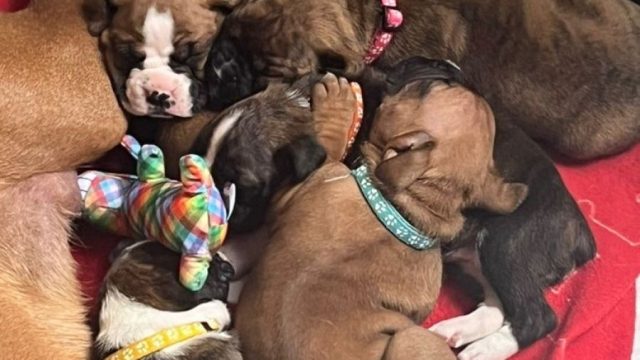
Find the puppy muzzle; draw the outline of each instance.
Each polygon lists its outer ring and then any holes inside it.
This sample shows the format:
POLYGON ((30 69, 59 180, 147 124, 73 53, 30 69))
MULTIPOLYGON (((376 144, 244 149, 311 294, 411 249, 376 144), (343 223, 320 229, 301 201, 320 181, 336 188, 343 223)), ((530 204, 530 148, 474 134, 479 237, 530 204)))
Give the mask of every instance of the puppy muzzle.
POLYGON ((175 72, 168 66, 154 68, 141 70, 136 68, 132 70, 126 82, 125 98, 123 102, 123 107, 132 114, 140 116, 165 117, 189 117, 193 116, 194 110, 194 100, 191 94, 192 80, 185 74, 179 74, 175 72))

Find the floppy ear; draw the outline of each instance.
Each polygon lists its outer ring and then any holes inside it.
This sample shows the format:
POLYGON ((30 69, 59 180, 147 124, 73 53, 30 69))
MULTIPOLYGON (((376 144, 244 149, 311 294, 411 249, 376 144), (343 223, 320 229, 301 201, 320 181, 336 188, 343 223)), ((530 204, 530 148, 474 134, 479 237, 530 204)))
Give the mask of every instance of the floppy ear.
POLYGON ((500 214, 509 214, 516 210, 526 198, 528 193, 528 185, 521 183, 506 183, 503 178, 497 175, 495 171, 490 171, 482 188, 481 189, 476 201, 478 206, 492 212, 500 214))
POLYGON ((425 173, 429 165, 431 155, 431 151, 434 147, 435 143, 429 135, 421 131, 417 131, 399 136, 390 141, 382 156, 382 159, 374 171, 375 176, 390 190, 395 192, 402 191, 414 182, 425 173))
POLYGON ((113 11, 113 7, 108 0, 83 0, 82 5, 82 13, 88 28, 89 33, 93 36, 97 36, 101 34, 104 29, 106 29, 110 22, 113 11))
POLYGON ((305 135, 295 140, 291 143, 278 150, 275 155, 276 162, 283 171, 290 170, 291 179, 295 183, 301 182, 311 173, 317 169, 326 160, 326 153, 323 147, 317 141, 313 135, 305 135))

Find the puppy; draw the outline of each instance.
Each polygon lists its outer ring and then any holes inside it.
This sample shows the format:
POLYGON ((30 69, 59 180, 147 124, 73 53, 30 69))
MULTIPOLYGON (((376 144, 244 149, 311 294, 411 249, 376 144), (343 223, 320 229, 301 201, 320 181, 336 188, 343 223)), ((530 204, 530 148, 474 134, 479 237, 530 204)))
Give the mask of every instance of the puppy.
POLYGON ((159 117, 190 117, 206 104, 206 94, 204 82, 204 69, 212 42, 219 30, 225 15, 239 0, 207 0, 189 1, 167 0, 83 0, 83 8, 89 31, 99 37, 105 60, 116 94, 124 109, 133 115, 159 117))
POLYGON ((242 359, 237 342, 229 333, 222 331, 230 324, 230 315, 224 303, 215 299, 226 299, 226 288, 221 286, 233 275, 230 266, 217 255, 213 262, 214 276, 210 276, 201 291, 192 292, 184 288, 178 281, 174 271, 179 267, 180 256, 154 241, 142 241, 129 246, 116 258, 106 277, 102 292, 101 307, 99 315, 99 329, 95 345, 95 356, 100 359, 106 358, 120 349, 150 347, 152 342, 140 345, 138 342, 148 337, 157 335, 161 331, 174 328, 181 325, 200 324, 208 331, 172 345, 167 342, 155 346, 160 348, 143 359, 219 359, 238 360, 242 359))
POLYGON ((244 288, 237 310, 237 327, 246 357, 260 359, 450 359, 455 357, 440 339, 418 325, 433 307, 440 287, 442 263, 439 242, 448 243, 463 229, 463 208, 478 207, 501 213, 513 211, 526 196, 526 185, 506 183, 494 172, 492 155, 494 131, 493 116, 489 107, 482 99, 463 87, 454 83, 443 73, 432 67, 430 76, 398 86, 398 91, 385 98, 372 125, 369 140, 364 146, 365 173, 369 173, 371 184, 421 232, 433 240, 428 247, 417 250, 401 242, 379 220, 363 195, 371 190, 361 190, 347 167, 339 163, 345 149, 355 101, 347 82, 328 75, 314 88, 313 103, 318 138, 327 151, 328 161, 301 184, 280 193, 273 205, 270 224, 271 241, 244 288))
POLYGON ((236 203, 230 222, 230 231, 234 233, 254 230, 263 223, 267 207, 273 193, 287 183, 296 183, 302 180, 325 160, 325 152, 315 139, 309 99, 310 89, 317 76, 308 76, 291 85, 283 84, 273 84, 263 91, 228 108, 201 131, 191 152, 204 156, 212 168, 213 176, 216 184, 235 183, 237 191, 236 203))
POLYGON ((289 0, 285 1, 247 1, 236 7, 225 22, 222 36, 236 43, 262 78, 293 78, 323 68, 340 68, 346 75, 353 76, 362 70, 365 56, 375 53, 373 35, 381 30, 394 37, 374 64, 385 69, 404 58, 419 55, 431 58, 451 59, 465 69, 467 82, 486 97, 498 117, 506 117, 520 126, 532 137, 573 158, 588 159, 621 151, 640 140, 640 99, 638 95, 640 52, 639 34, 640 8, 628 0, 565 1, 547 0, 532 2, 460 0, 398 0, 395 9, 380 0, 335 0, 320 2, 289 0), (404 15, 403 27, 392 29, 385 19, 397 17, 396 9, 404 15))
POLYGON ((481 211, 467 211, 465 229, 445 250, 445 261, 459 265, 465 274, 472 276, 482 287, 483 303, 471 314, 437 323, 431 330, 445 337, 451 346, 457 348, 469 344, 459 355, 459 359, 474 359, 478 358, 505 359, 549 333, 556 327, 556 317, 543 295, 544 289, 561 281, 573 270, 594 258, 596 250, 593 236, 579 208, 565 187, 555 167, 543 150, 517 127, 505 121, 497 120, 495 158, 498 170, 508 181, 526 183, 529 188, 529 196, 514 213, 500 217, 481 211))

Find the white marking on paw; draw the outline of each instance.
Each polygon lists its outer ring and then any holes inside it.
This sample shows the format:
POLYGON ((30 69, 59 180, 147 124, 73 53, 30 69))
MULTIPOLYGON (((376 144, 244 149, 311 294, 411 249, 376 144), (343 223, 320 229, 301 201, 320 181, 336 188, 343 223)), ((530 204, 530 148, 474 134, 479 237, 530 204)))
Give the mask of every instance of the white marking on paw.
POLYGON ((517 342, 512 333, 510 325, 506 324, 497 331, 467 346, 462 352, 458 354, 458 359, 463 360, 505 360, 516 353, 519 349, 517 342))
POLYGON ((429 330, 445 338, 450 347, 457 348, 482 338, 499 330, 503 324, 504 316, 500 308, 480 304, 477 309, 469 314, 442 321, 432 326, 429 330))

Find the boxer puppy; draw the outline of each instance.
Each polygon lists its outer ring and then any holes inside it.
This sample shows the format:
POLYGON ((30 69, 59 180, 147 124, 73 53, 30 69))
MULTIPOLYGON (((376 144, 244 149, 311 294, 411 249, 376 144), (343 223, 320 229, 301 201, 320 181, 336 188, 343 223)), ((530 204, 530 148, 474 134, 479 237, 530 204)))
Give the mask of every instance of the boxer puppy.
POLYGON ((212 263, 213 276, 209 276, 202 290, 193 292, 183 287, 178 281, 174 271, 179 267, 180 255, 167 249, 155 241, 144 241, 127 246, 115 260, 106 277, 102 292, 101 306, 99 316, 99 330, 94 349, 96 358, 103 359, 121 349, 132 345, 163 330, 193 323, 206 323, 209 331, 172 345, 168 344, 143 359, 201 359, 242 360, 237 340, 224 330, 230 323, 230 315, 224 303, 218 299, 226 299, 227 293, 226 283, 233 274, 228 264, 217 255, 212 263))
POLYGON ((216 183, 232 182, 236 185, 237 197, 233 215, 230 219, 230 231, 234 232, 254 230, 263 223, 265 213, 272 194, 287 182, 297 183, 302 180, 325 160, 325 152, 315 139, 309 100, 310 88, 317 76, 308 76, 291 85, 283 84, 273 84, 263 91, 234 105, 227 109, 201 131, 191 152, 204 156, 212 168, 212 174, 216 183))
POLYGON ((204 0, 190 1, 168 0, 83 0, 83 8, 89 31, 99 37, 105 60, 116 93, 124 109, 133 115, 159 117, 190 117, 204 106, 206 99, 204 80, 204 68, 212 41, 216 36, 226 14, 239 0, 204 0))
POLYGON ((557 322, 555 314, 545 299, 543 292, 546 288, 560 282, 575 269, 594 258, 596 251, 594 238, 578 206, 564 185, 560 176, 553 163, 543 150, 520 129, 507 121, 496 119, 495 159, 499 172, 510 182, 521 182, 528 185, 529 193, 526 200, 511 214, 501 217, 482 211, 474 210, 465 214, 467 220, 464 231, 445 249, 445 262, 458 265, 464 273, 471 276, 482 287, 481 304, 470 314, 440 322, 430 329, 446 338, 451 347, 458 348, 468 345, 457 356, 462 360, 485 358, 498 360, 507 358, 555 329, 557 322))
POLYGON ((533 137, 565 155, 580 159, 588 159, 621 151, 640 140, 639 90, 640 74, 636 64, 640 63, 640 44, 638 40, 640 24, 640 7, 627 0, 566 1, 546 0, 532 2, 460 0, 397 0, 397 7, 405 17, 400 29, 387 29, 384 18, 395 10, 381 4, 381 0, 336 0, 317 2, 288 0, 284 1, 247 1, 235 8, 225 23, 221 35, 240 46, 262 78, 293 78, 324 67, 339 68, 350 77, 362 70, 365 55, 372 52, 373 34, 383 29, 394 37, 375 65, 385 69, 404 58, 417 55, 453 60, 465 70, 468 83, 486 97, 499 118, 506 116, 533 137))
POLYGON ((347 82, 330 75, 314 88, 313 98, 315 123, 319 139, 327 151, 328 161, 301 184, 283 191, 274 202, 270 224, 271 242, 245 286, 238 305, 236 323, 246 357, 260 359, 454 359, 454 355, 439 339, 418 325, 433 307, 440 287, 442 263, 439 243, 449 243, 462 229, 464 220, 461 211, 469 207, 479 207, 500 213, 508 213, 516 209, 526 195, 526 185, 504 182, 494 169, 492 156, 494 131, 493 115, 486 102, 465 88, 452 82, 434 67, 422 72, 425 77, 400 86, 384 100, 372 125, 369 140, 364 146, 364 159, 371 182, 411 224, 436 242, 426 249, 416 250, 398 240, 375 215, 354 178, 347 167, 338 162, 345 150, 355 99, 347 82))

